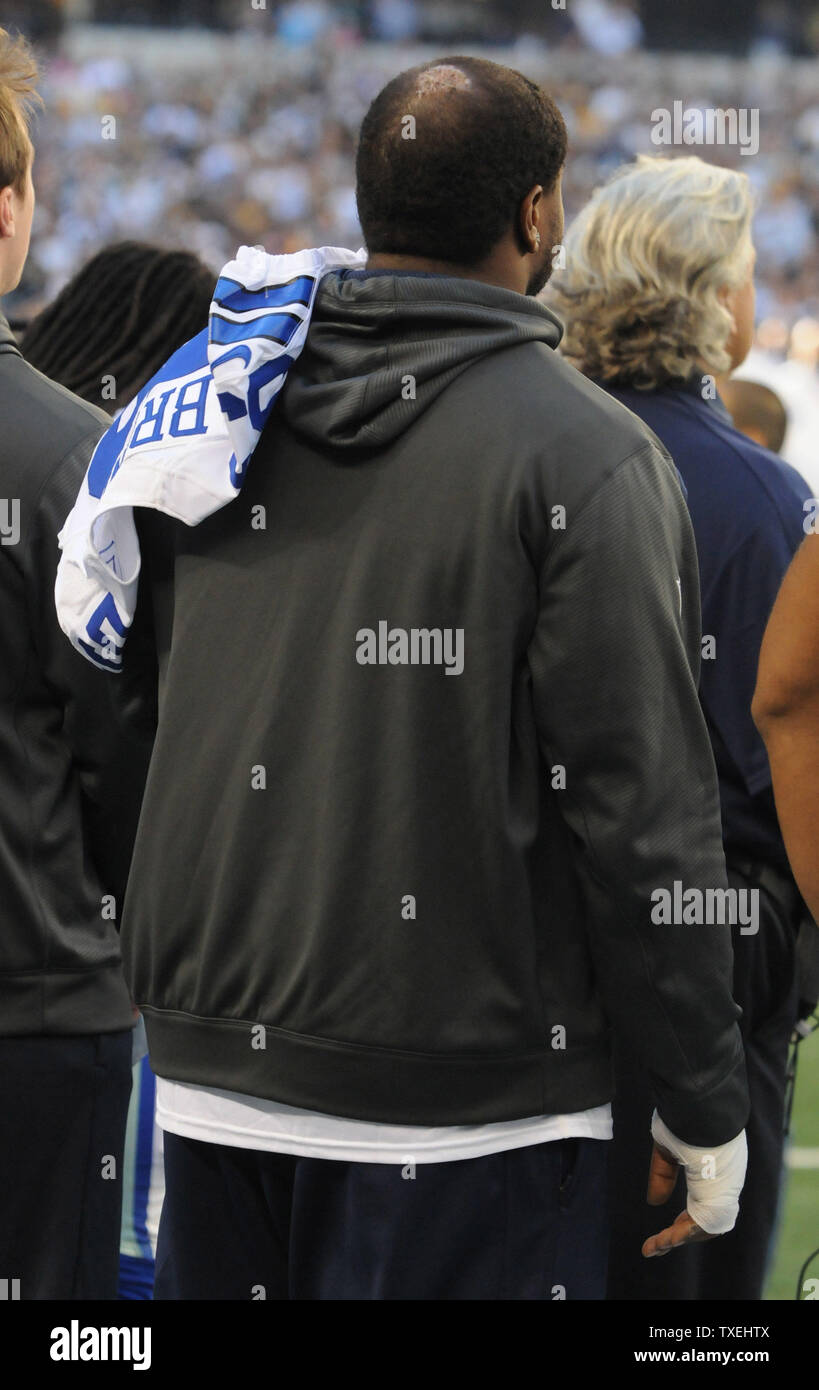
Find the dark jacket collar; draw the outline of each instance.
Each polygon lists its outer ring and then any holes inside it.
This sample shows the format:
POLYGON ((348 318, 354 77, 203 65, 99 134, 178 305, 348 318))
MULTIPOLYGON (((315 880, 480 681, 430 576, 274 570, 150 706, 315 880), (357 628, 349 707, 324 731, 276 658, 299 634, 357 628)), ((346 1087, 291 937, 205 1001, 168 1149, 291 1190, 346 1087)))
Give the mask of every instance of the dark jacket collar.
POLYGON ((704 373, 698 368, 694 368, 687 378, 673 380, 649 390, 642 390, 624 382, 607 382, 596 380, 596 384, 616 395, 626 395, 635 399, 683 394, 697 404, 704 411, 713 411, 726 425, 733 426, 731 417, 719 394, 703 395, 704 373))
POLYGON ((0 353, 15 353, 17 356, 21 354, 14 335, 5 316, 0 311, 0 353))
POLYGON ((680 389, 697 399, 703 408, 714 410, 727 424, 732 425, 732 419, 720 396, 716 392, 716 388, 712 387, 713 395, 703 395, 703 386, 704 374, 698 369, 694 369, 685 381, 677 383, 667 389, 680 389))

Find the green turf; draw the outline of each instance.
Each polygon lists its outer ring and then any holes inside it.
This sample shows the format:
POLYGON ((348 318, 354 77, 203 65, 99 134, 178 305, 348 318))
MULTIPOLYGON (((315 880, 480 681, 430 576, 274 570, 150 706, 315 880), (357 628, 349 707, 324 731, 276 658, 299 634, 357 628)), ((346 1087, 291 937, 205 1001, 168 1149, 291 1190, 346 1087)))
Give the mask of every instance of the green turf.
MULTIPOLYGON (((783 1210, 774 1262, 765 1292, 766 1300, 794 1300, 800 1268, 812 1251, 819 1247, 819 1166, 818 1168, 787 1171, 783 1210)), ((791 1141, 795 1146, 819 1149, 819 1031, 800 1043, 796 1088, 791 1128, 791 1141)), ((812 1260, 804 1278, 819 1278, 819 1254, 812 1260)))

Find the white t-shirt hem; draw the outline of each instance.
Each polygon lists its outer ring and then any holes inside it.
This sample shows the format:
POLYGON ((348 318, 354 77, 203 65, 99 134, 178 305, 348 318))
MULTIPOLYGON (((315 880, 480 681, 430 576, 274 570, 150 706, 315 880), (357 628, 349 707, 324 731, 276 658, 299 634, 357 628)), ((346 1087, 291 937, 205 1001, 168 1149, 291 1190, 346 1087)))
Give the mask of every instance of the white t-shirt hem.
POLYGON ((609 1104, 573 1113, 532 1117, 483 1125, 419 1126, 396 1126, 324 1114, 238 1093, 157 1077, 157 1122, 163 1130, 203 1142, 297 1156, 345 1161, 394 1163, 455 1161, 572 1137, 608 1140, 612 1138, 612 1116, 609 1104))

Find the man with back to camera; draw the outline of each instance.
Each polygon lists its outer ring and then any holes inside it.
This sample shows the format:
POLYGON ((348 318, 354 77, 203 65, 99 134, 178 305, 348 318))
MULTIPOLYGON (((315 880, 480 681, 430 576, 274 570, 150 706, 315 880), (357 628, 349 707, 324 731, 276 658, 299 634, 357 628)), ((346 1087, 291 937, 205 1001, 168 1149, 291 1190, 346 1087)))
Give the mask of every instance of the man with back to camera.
MULTIPOLYGON (((14 1299, 115 1299, 117 1286, 122 1162, 131 1079, 132 1009, 122 971, 116 932, 149 748, 127 728, 119 684, 89 666, 64 640, 54 610, 53 594, 58 555, 56 533, 105 426, 106 416, 25 363, 5 318, 0 314, 0 488, 3 522, 0 552, 0 904, 0 1270, 14 1299)), ((35 96, 37 65, 26 41, 0 30, 0 294, 10 293, 20 281, 28 251, 34 205, 33 150, 26 119, 35 96)))
MULTIPOLYGON (((416 67, 390 81, 365 115, 357 157, 357 195, 368 266, 327 272, 318 289, 306 346, 290 370, 236 500, 191 528, 147 508, 137 511, 143 570, 136 620, 158 655, 160 718, 122 927, 126 971, 146 1025, 165 1140, 166 1192, 157 1253, 157 1298, 432 1299, 602 1298, 606 1282, 605 1174, 612 1088, 606 1013, 642 1043, 658 1093, 651 1198, 666 1199, 685 1143, 690 1207, 645 1244, 647 1256, 731 1228, 741 1187, 747 1097, 727 928, 651 924, 651 892, 678 879, 701 889, 726 887, 715 771, 697 696, 700 629, 696 554, 688 515, 671 460, 636 419, 558 359, 559 321, 537 301, 561 238, 565 124, 548 95, 518 73, 482 59, 456 57, 416 67), (696 1184, 702 1148, 715 1155, 716 1178, 696 1184)), ((180 415, 166 371, 165 402, 137 410, 127 428, 154 443, 180 415)))

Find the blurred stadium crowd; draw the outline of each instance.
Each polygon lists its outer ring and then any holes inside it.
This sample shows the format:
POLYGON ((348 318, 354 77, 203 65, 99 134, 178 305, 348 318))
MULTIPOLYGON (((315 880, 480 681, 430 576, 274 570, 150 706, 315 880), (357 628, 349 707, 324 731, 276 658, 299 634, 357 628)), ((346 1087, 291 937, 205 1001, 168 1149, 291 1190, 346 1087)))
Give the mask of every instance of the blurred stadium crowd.
MULTIPOLYGON (((361 245, 355 202, 353 158, 357 128, 371 98, 394 73, 428 56, 465 46, 455 10, 436 45, 419 45, 429 13, 417 0, 379 0, 376 4, 331 6, 322 0, 299 0, 261 12, 247 4, 229 7, 238 29, 119 27, 74 22, 67 16, 112 13, 82 0, 38 7, 27 0, 19 26, 46 45, 45 109, 35 126, 37 207, 29 262, 19 291, 7 300, 7 313, 20 324, 52 298, 78 266, 104 244, 127 237, 194 250, 216 269, 244 242, 283 252, 320 244, 361 245)), ((747 56, 646 51, 637 9, 614 0, 574 0, 540 31, 487 51, 545 85, 564 113, 570 132, 570 158, 564 183, 567 223, 610 170, 640 152, 659 153, 652 141, 652 112, 681 100, 685 107, 758 108, 759 152, 746 158, 736 145, 681 149, 746 171, 755 189, 759 338, 769 359, 785 360, 796 341, 796 353, 813 369, 819 347, 819 91, 816 60, 801 56, 819 39, 819 12, 805 12, 799 33, 776 30, 777 5, 763 5, 747 56)), ((164 6, 180 15, 223 20, 229 9, 217 3, 164 6)), ((119 18, 149 18, 150 5, 117 5, 119 18)))

